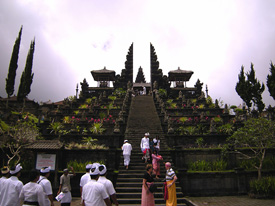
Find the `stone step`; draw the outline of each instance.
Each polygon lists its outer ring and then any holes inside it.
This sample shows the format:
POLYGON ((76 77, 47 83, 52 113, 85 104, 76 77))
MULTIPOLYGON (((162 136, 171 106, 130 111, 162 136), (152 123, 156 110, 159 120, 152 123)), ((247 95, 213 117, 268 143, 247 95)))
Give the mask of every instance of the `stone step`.
MULTIPOLYGON (((118 199, 119 205, 123 205, 123 204, 127 205, 131 205, 131 206, 135 204, 140 205, 141 203, 141 198, 121 198, 123 199, 118 199)), ((155 204, 158 205, 165 205, 165 200, 162 198, 155 198, 155 204)), ((181 206, 186 206, 186 204, 184 202, 184 198, 178 198, 177 200, 178 204, 176 205, 181 206)))
MULTIPOLYGON (((143 177, 145 172, 146 163, 143 162, 142 157, 142 153, 140 149, 140 142, 145 133, 148 132, 150 133, 150 139, 156 136, 160 136, 161 145, 161 149, 160 153, 163 157, 165 161, 169 161, 172 163, 171 155, 164 136, 159 118, 157 113, 155 107, 153 100, 151 96, 140 96, 132 99, 130 108, 129 115, 127 122, 127 126, 125 134, 125 139, 127 139, 132 146, 133 150, 132 151, 130 164, 128 170, 125 169, 123 162, 123 156, 121 156, 121 160, 119 168, 119 171, 116 183, 116 194, 120 205, 141 205, 141 198, 143 177)), ((165 205, 162 192, 163 184, 165 176, 165 169, 164 164, 161 163, 161 174, 160 179, 156 179, 155 182, 159 190, 154 194, 155 200, 156 205, 165 205)), ((176 187, 177 195, 179 206, 186 206, 183 201, 183 195, 180 187, 176 187)))

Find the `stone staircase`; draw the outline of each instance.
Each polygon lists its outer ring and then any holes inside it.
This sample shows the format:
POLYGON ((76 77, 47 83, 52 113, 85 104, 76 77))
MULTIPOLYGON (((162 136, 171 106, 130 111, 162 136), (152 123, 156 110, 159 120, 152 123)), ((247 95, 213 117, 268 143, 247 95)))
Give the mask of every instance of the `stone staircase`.
MULTIPOLYGON (((128 119, 125 137, 131 144, 133 149, 132 152, 130 165, 128 170, 126 170, 123 164, 123 156, 121 157, 121 161, 119 169, 119 172, 116 184, 116 192, 119 204, 122 205, 141 205, 142 182, 143 176, 146 170, 145 169, 146 164, 141 160, 142 154, 140 148, 140 142, 145 132, 150 132, 150 139, 158 135, 161 141, 160 148, 160 153, 163 157, 165 162, 170 161, 173 165, 168 148, 155 107, 152 96, 137 96, 132 99, 132 101, 128 119)), ((158 187, 158 190, 155 194, 155 204, 160 206, 165 205, 162 191, 163 181, 165 177, 165 169, 164 164, 161 164, 161 178, 155 181, 158 187)), ((183 195, 180 187, 177 187, 177 191, 178 205, 181 206, 185 205, 183 195)))

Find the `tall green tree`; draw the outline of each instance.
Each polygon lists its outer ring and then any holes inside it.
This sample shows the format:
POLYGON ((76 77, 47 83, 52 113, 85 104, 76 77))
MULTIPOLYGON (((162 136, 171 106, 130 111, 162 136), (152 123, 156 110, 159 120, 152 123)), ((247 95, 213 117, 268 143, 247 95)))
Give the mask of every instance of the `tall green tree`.
POLYGON ((251 105, 252 105, 251 100, 252 102, 252 98, 248 82, 246 80, 244 70, 244 66, 242 66, 241 69, 240 74, 238 76, 239 80, 236 85, 235 89, 238 94, 241 98, 246 104, 249 109, 250 109, 251 105))
POLYGON ((265 105, 262 100, 262 94, 265 89, 265 87, 263 83, 262 84, 258 81, 256 77, 253 63, 251 63, 251 68, 250 72, 244 73, 244 68, 242 65, 240 74, 239 75, 238 74, 239 80, 236 85, 235 89, 238 94, 246 104, 249 110, 252 105, 252 102, 256 105, 260 113, 261 112, 262 112, 265 106, 265 105))
POLYGON ((14 92, 14 88, 16 73, 16 71, 18 67, 18 61, 20 45, 22 32, 23 26, 21 26, 19 33, 14 45, 13 50, 10 61, 8 75, 6 79, 6 92, 8 96, 8 99, 14 92))
POLYGON ((256 77, 253 63, 251 63, 251 69, 249 73, 247 73, 247 79, 249 86, 251 89, 251 94, 253 103, 256 105, 260 113, 261 112, 262 112, 265 106, 265 105, 262 100, 262 93, 263 93, 265 89, 265 86, 262 82, 262 84, 258 81, 256 77))
POLYGON ((243 127, 234 132, 232 136, 227 139, 231 149, 233 147, 236 153, 240 154, 239 158, 244 159, 253 159, 258 161, 253 165, 256 170, 257 168, 258 174, 258 179, 261 179, 261 173, 263 164, 266 154, 267 149, 274 148, 275 144, 275 134, 274 130, 275 126, 275 122, 273 121, 262 118, 252 118, 245 122, 244 127, 243 127))
POLYGON ((270 75, 267 76, 267 85, 271 98, 272 96, 275 101, 275 67, 273 63, 271 61, 270 66, 270 75))
POLYGON ((20 83, 18 91, 17 99, 20 101, 27 97, 31 90, 31 86, 33 79, 34 74, 32 72, 33 59, 35 47, 35 40, 33 40, 30 45, 29 51, 28 54, 26 61, 25 68, 21 76, 20 83))

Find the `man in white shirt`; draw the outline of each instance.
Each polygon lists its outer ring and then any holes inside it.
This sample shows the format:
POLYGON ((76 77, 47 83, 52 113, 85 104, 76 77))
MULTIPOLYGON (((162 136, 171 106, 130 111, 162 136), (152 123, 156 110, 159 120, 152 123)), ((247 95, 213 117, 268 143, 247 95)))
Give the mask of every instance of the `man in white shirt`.
POLYGON ((35 170, 34 170, 29 173, 30 175, 30 182, 24 185, 19 196, 20 201, 24 201, 23 206, 34 205, 45 206, 45 199, 43 190, 42 186, 37 183, 37 182, 39 178, 39 172, 35 170))
POLYGON ((143 154, 143 155, 142 159, 146 159, 145 160, 146 163, 148 158, 146 157, 147 149, 149 152, 150 147, 149 140, 149 135, 150 135, 148 132, 144 134, 146 135, 141 139, 141 143, 140 144, 141 150, 143 154))
POLYGON ((124 165, 128 171, 128 165, 129 167, 131 153, 132 147, 130 143, 128 143, 128 140, 124 140, 124 143, 122 147, 121 147, 123 151, 124 161, 124 165))
POLYGON ((82 206, 103 206, 108 205, 106 206, 111 206, 111 202, 107 193, 105 187, 102 183, 97 182, 97 181, 99 177, 99 170, 98 165, 93 164, 93 165, 90 171, 91 180, 86 184, 84 185, 82 193, 82 199, 83 201, 82 206))
POLYGON ((2 199, 0 199, 0 205, 3 206, 20 206, 20 203, 19 196, 21 192, 23 185, 23 184, 18 178, 21 174, 22 167, 20 166, 20 162, 19 164, 12 168, 10 170, 11 177, 7 179, 3 185, 2 184, 3 188, 1 188, 1 193, 2 199))
POLYGON ((1 188, 2 190, 4 183, 5 185, 5 181, 9 178, 10 174, 9 171, 10 173, 9 167, 5 166, 1 169, 2 178, 1 176, 0 181, 0 203, 2 198, 3 198, 1 194, 1 188))
MULTIPOLYGON (((83 175, 82 176, 80 180, 80 197, 82 196, 82 192, 84 185, 88 183, 91 179, 90 174, 90 170, 92 166, 92 164, 87 164, 86 167, 86 173, 83 175)), ((81 202, 82 204, 82 199, 81 202)))
POLYGON ((44 193, 44 202, 45 206, 54 206, 54 204, 53 199, 54 201, 53 195, 51 182, 48 179, 50 175, 51 167, 42 167, 40 171, 40 177, 37 183, 42 186, 44 193))
POLYGON ((106 166, 102 164, 102 165, 99 166, 99 172, 100 176, 98 180, 98 182, 103 184, 104 185, 107 192, 107 193, 112 200, 116 206, 118 206, 119 205, 116 197, 116 192, 114 188, 113 183, 108 179, 107 179, 105 175, 106 175, 107 170, 106 166))

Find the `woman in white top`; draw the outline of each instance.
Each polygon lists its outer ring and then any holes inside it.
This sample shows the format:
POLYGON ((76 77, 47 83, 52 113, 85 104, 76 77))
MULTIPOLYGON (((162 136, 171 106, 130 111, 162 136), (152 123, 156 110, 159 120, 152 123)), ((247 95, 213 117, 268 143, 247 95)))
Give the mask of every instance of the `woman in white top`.
POLYGON ((20 201, 24 201, 23 206, 35 205, 44 206, 44 194, 42 186, 37 183, 37 182, 39 178, 39 172, 35 170, 34 170, 30 172, 30 182, 24 185, 19 196, 20 201))

